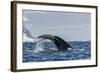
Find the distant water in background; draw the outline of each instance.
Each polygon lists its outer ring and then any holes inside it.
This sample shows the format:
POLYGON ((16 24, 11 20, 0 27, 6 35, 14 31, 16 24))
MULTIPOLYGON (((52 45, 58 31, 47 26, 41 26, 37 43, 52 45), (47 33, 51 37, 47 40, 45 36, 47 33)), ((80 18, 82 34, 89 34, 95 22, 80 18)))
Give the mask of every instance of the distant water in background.
MULTIPOLYGON (((52 61, 62 61, 67 60, 65 61, 74 60, 80 60, 91 59, 91 42, 89 41, 75 41, 73 42, 67 42, 75 49, 73 50, 67 51, 61 52, 63 51, 53 51, 45 52, 33 53, 33 49, 35 48, 36 44, 37 43, 26 43, 28 42, 24 43, 23 44, 23 61, 24 63, 31 62, 37 62, 52 61)), ((54 47, 51 42, 51 45, 48 46, 48 44, 49 43, 44 43, 47 44, 47 45, 45 45, 47 48, 52 47, 54 47)))

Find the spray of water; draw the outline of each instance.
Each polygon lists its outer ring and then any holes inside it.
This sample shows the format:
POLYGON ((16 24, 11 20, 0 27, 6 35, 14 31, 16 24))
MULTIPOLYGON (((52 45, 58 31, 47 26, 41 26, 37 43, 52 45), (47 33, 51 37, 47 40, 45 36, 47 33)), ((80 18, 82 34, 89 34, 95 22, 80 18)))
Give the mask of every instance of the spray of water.
POLYGON ((43 43, 45 42, 49 42, 54 43, 50 40, 41 38, 37 38, 35 42, 36 42, 36 45, 34 49, 33 48, 33 53, 43 52, 48 50, 48 51, 52 50, 50 51, 57 51, 58 50, 55 46, 55 48, 50 47, 50 48, 45 49, 43 43))

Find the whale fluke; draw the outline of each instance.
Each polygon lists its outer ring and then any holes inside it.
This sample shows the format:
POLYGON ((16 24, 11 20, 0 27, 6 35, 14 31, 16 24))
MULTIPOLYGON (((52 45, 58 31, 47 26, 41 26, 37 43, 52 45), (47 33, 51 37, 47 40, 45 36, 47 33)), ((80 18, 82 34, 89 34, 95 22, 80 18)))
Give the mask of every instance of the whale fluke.
POLYGON ((57 36, 54 36, 49 34, 45 34, 45 35, 40 36, 37 38, 47 39, 51 40, 56 46, 57 47, 59 51, 64 51, 68 50, 68 48, 74 49, 68 44, 68 43, 61 38, 57 36))
POLYGON ((60 50, 64 50, 62 51, 68 50, 68 48, 74 49, 68 44, 68 43, 61 38, 57 36, 54 36, 55 40, 55 42, 54 43, 58 46, 56 47, 60 50))

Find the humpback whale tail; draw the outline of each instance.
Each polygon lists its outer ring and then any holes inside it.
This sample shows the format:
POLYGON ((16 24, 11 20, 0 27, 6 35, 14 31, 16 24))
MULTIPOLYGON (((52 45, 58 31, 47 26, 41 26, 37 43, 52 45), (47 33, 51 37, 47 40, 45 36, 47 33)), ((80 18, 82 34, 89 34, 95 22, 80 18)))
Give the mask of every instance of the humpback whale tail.
POLYGON ((45 35, 40 36, 37 38, 47 39, 51 40, 57 47, 59 51, 64 51, 68 50, 68 48, 74 49, 68 44, 68 43, 61 38, 57 36, 54 36, 49 34, 45 34, 45 35))
POLYGON ((60 49, 58 50, 63 50, 64 51, 69 49, 67 48, 73 49, 68 43, 61 38, 57 36, 53 36, 55 37, 55 44, 58 46, 56 47, 60 49))

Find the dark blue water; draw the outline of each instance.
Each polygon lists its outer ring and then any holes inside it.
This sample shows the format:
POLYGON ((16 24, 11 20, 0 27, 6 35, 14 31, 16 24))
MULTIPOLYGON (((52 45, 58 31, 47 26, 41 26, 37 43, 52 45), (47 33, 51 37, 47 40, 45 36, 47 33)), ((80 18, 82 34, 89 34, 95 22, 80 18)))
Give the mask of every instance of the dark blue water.
MULTIPOLYGON (((66 51, 62 52, 64 51, 50 51, 35 53, 33 53, 33 49, 35 48, 36 43, 23 43, 23 62, 27 63, 28 62, 37 62, 52 61, 61 61, 68 60, 66 61, 73 60, 81 60, 90 59, 91 57, 91 45, 90 41, 83 41, 79 42, 77 41, 75 42, 69 42, 69 43, 74 49, 75 50, 66 51)), ((43 48, 50 48, 51 47, 56 48, 54 45, 49 43, 49 45, 45 43, 45 47, 43 48)))

